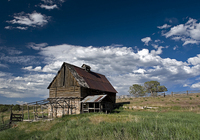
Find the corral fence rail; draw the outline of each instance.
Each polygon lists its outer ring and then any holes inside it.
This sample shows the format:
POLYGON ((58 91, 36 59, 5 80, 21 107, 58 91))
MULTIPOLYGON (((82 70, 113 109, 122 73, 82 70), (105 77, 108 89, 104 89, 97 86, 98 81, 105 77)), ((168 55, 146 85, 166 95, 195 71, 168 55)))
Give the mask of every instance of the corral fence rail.
MULTIPOLYGON (((171 92, 171 96, 178 95, 187 95, 191 94, 200 93, 200 90, 188 90, 186 91, 181 91, 171 92)), ((168 95, 170 95, 169 92, 168 95)))

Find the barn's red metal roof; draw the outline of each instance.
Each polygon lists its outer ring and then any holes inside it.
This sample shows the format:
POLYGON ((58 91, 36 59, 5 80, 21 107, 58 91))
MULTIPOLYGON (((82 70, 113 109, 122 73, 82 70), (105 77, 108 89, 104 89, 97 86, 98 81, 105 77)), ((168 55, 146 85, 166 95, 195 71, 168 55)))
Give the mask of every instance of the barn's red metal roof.
MULTIPOLYGON (((87 71, 83 68, 78 67, 64 62, 61 68, 65 66, 69 69, 72 74, 78 82, 81 87, 83 87, 88 88, 105 92, 108 92, 117 93, 117 92, 107 79, 104 75, 90 71, 87 71)), ((56 78, 58 74, 57 74, 54 78, 52 82, 49 84, 48 89, 49 89, 56 78)), ((59 69, 58 73, 61 71, 59 69)))
POLYGON ((75 71, 77 72, 79 76, 83 78, 87 84, 88 84, 89 88, 102 91, 109 92, 117 93, 117 92, 107 79, 104 75, 93 72, 92 71, 88 72, 85 69, 74 66, 75 71))

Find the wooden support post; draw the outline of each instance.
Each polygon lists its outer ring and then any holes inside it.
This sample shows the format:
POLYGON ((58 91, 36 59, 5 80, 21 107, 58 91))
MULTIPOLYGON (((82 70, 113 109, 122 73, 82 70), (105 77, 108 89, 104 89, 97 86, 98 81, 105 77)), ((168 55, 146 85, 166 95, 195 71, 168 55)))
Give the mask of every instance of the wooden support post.
POLYGON ((36 120, 35 111, 35 104, 34 106, 33 112, 34 110, 33 114, 34 112, 34 120, 36 120))
POLYGON ((187 91, 187 97, 188 95, 188 89, 187 91))
POLYGON ((96 108, 95 107, 95 102, 94 105, 94 113, 95 111, 96 108))
POLYGON ((63 107, 63 115, 65 115, 65 102, 64 100, 63 107))
MULTIPOLYGON (((13 121, 12 120, 12 105, 10 109, 11 110, 10 117, 10 121, 13 121)), ((11 123, 12 122, 10 122, 10 123, 11 123)))
POLYGON ((83 115, 83 103, 81 103, 81 108, 82 106, 81 111, 83 115))
POLYGON ((43 107, 41 104, 42 117, 43 118, 44 118, 43 107))
POLYGON ((69 116, 69 110, 70 104, 70 100, 68 99, 67 103, 68 101, 68 113, 67 113, 69 116))
POLYGON ((23 104, 22 106, 22 122, 24 117, 23 110, 23 104))
POLYGON ((99 112, 101 112, 101 103, 99 101, 99 112))
POLYGON ((171 92, 171 96, 173 97, 173 92, 171 92))
POLYGON ((72 115, 72 100, 71 98, 70 105, 71 113, 72 115))
POLYGON ((76 115, 76 99, 74 99, 74 109, 76 115))
POLYGON ((29 107, 27 104, 28 116, 28 120, 30 120, 29 107))
POLYGON ((51 119, 53 119, 53 108, 51 103, 50 107, 51 105, 51 119))
POLYGON ((57 105, 55 108, 55 116, 57 119, 57 105))

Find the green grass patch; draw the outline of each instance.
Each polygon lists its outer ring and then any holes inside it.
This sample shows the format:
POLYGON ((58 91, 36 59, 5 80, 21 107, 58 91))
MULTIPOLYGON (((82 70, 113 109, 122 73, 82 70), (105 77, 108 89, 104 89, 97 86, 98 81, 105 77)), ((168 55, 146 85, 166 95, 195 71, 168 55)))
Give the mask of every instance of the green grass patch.
POLYGON ((168 112, 160 113, 156 112, 140 111, 129 111, 117 109, 118 113, 107 114, 95 113, 89 113, 77 115, 65 116, 61 118, 56 119, 50 122, 42 122, 27 123, 23 122, 21 123, 17 123, 18 127, 3 131, 0 132, 0 136, 1 140, 13 139, 18 140, 31 140, 36 139, 47 140, 51 139, 70 140, 92 140, 94 139, 99 140, 103 139, 108 140, 114 139, 118 140, 123 139, 131 140, 136 139, 141 140, 146 139, 150 140, 157 139, 198 139, 200 136, 199 129, 200 131, 199 124, 200 119, 199 114, 189 112, 168 112))

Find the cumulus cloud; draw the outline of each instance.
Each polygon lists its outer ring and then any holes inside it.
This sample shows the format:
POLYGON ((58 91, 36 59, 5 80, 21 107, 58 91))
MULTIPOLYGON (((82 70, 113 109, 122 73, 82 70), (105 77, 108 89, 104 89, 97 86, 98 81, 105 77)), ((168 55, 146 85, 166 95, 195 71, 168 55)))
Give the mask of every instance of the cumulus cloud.
POLYGON ((32 64, 30 65, 34 64, 38 64, 39 58, 35 56, 1 56, 0 59, 0 61, 3 61, 9 63, 17 63, 21 65, 27 65, 30 64, 28 65, 32 64))
MULTIPOLYGON (((184 24, 180 24, 175 26, 171 28, 170 29, 168 32, 163 33, 163 37, 164 35, 167 39, 168 38, 170 37, 172 40, 179 41, 179 40, 183 42, 183 46, 189 44, 197 44, 197 46, 200 42, 200 23, 195 19, 189 18, 189 20, 184 24)), ((160 29, 162 29, 161 27, 160 29)))
POLYGON ((199 65, 200 63, 200 54, 196 55, 198 56, 192 57, 187 60, 189 64, 195 65, 199 65))
POLYGON ((70 63, 80 67, 84 63, 90 65, 93 71, 106 75, 116 89, 118 90, 119 94, 127 94, 127 90, 130 85, 135 84, 141 84, 147 81, 152 80, 156 80, 167 86, 171 86, 179 84, 183 86, 185 81, 189 78, 194 77, 200 74, 200 64, 191 63, 191 59, 186 62, 178 61, 174 59, 166 58, 161 58, 159 55, 161 54, 164 47, 160 46, 155 50, 142 49, 136 52, 132 48, 124 47, 115 47, 111 46, 97 47, 90 46, 86 47, 63 44, 64 45, 48 46, 40 49, 39 55, 45 56, 44 62, 47 64, 44 66, 37 66, 35 67, 31 66, 25 67, 22 69, 29 71, 49 73, 57 73, 63 62, 70 63))
POLYGON ((178 24, 179 22, 177 18, 171 17, 173 18, 165 18, 165 21, 170 23, 171 24, 178 24))
POLYGON ((58 8, 58 6, 56 4, 52 5, 47 5, 41 4, 40 7, 48 10, 52 10, 58 8))
POLYGON ((8 73, 5 73, 6 77, 5 76, 1 76, 1 73, 0 76, 0 84, 1 82, 0 89, 0 94, 6 97, 13 98, 19 98, 34 97, 47 98, 48 96, 48 90, 46 89, 49 83, 49 81, 51 81, 54 75, 50 74, 33 74, 25 75, 22 77, 15 77, 8 73))
POLYGON ((24 53, 22 51, 16 50, 18 49, 11 47, 13 48, 4 47, 0 47, 1 52, 3 53, 4 52, 10 55, 18 55, 24 53))
POLYGON ((27 103, 28 102, 21 101, 17 101, 16 100, 17 104, 22 105, 27 103))
POLYGON ((44 3, 39 5, 42 9, 43 8, 49 10, 58 9, 58 5, 62 6, 62 2, 63 3, 66 1, 64 0, 40 0, 44 3))
POLYGON ((177 50, 178 49, 178 45, 177 45, 173 47, 173 50, 177 50))
MULTIPOLYGON (((53 79, 57 72, 60 68, 63 62, 66 62, 80 67, 84 63, 90 65, 92 69, 92 71, 100 73, 105 75, 113 85, 119 93, 119 95, 124 94, 128 94, 127 91, 129 87, 133 84, 142 84, 147 81, 153 80, 157 80, 167 87, 178 85, 184 86, 189 78, 192 78, 200 75, 200 55, 195 56, 190 58, 185 62, 179 61, 175 59, 165 58, 161 58, 160 55, 165 47, 161 46, 154 50, 144 49, 141 50, 137 49, 137 51, 130 47, 116 46, 111 46, 95 47, 91 46, 85 47, 65 44, 52 46, 49 46, 45 43, 38 44, 34 43, 29 43, 33 45, 31 48, 37 50, 39 54, 43 58, 42 63, 44 64, 38 63, 33 65, 31 64, 24 67, 21 69, 27 74, 19 76, 13 76, 12 74, 0 72, 0 94, 6 97, 20 98, 31 97, 37 97, 44 98, 48 97, 48 92, 47 87, 53 79)), ((193 85, 192 87, 197 87, 197 85, 193 85)))
POLYGON ((27 47, 30 48, 34 49, 35 50, 41 50, 42 48, 47 46, 49 44, 45 43, 42 43, 38 44, 31 42, 32 43, 28 43, 27 47))
POLYGON ((32 27, 39 27, 39 26, 41 27, 45 25, 49 22, 50 17, 49 17, 45 15, 40 14, 42 13, 37 13, 35 10, 34 12, 30 14, 30 13, 27 14, 23 12, 14 14, 14 17, 13 15, 14 19, 6 22, 9 22, 7 23, 13 24, 17 24, 26 26, 27 27, 23 27, 19 26, 18 27, 6 26, 5 29, 10 29, 17 28, 15 29, 27 30, 28 27, 27 26, 32 27))
MULTIPOLYGON (((39 57, 37 56, 26 55, 22 55, 23 52, 19 50, 18 50, 15 48, 4 47, 0 47, 0 62, 3 63, 7 64, 10 63, 17 63, 21 65, 34 64, 38 64, 39 57)), ((7 68, 7 65, 6 66, 7 68)))
POLYGON ((142 38, 141 41, 145 43, 146 46, 148 46, 148 44, 151 40, 152 41, 150 37, 144 37, 146 38, 142 38))
POLYGON ((9 67, 5 64, 1 64, 0 62, 0 67, 2 68, 6 68, 9 67))
POLYGON ((171 25, 165 24, 161 26, 157 26, 157 28, 162 29, 166 29, 170 27, 171 27, 171 25))
POLYGON ((59 3, 64 3, 66 1, 64 0, 40 0, 42 1, 46 4, 50 4, 59 3))
POLYGON ((200 89, 200 82, 194 84, 192 84, 191 88, 193 88, 200 89))

